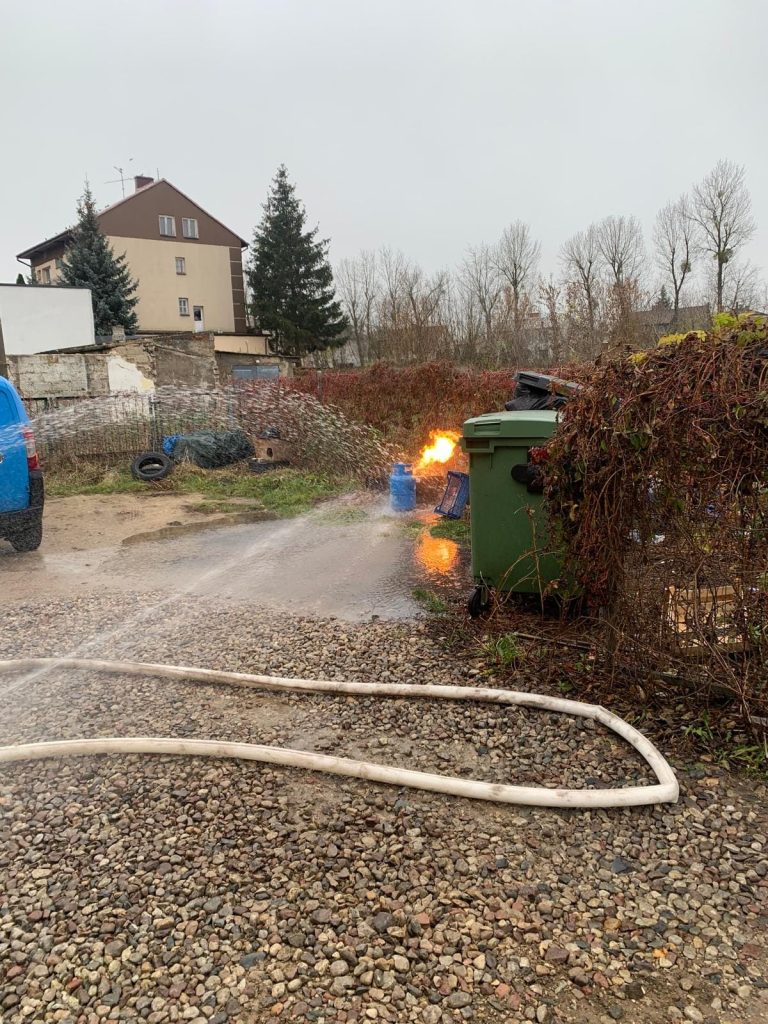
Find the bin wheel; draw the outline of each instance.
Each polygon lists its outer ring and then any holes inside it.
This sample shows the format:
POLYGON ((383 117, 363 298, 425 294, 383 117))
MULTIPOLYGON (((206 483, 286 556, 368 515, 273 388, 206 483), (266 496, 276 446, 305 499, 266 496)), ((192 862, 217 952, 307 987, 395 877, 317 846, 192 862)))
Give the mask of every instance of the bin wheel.
POLYGON ((470 617, 475 619, 488 610, 489 604, 489 595, 488 588, 483 585, 478 585, 472 592, 467 604, 467 609, 470 617))

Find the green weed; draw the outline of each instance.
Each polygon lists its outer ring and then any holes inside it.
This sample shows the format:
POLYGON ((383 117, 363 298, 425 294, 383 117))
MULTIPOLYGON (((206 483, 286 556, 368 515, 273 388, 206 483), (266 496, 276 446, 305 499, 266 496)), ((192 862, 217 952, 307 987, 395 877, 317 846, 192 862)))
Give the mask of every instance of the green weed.
POLYGON ((523 656, 523 652, 519 644, 518 636, 514 633, 506 633, 490 639, 483 646, 483 651, 488 658, 503 666, 511 666, 518 662, 523 656))
POLYGON ((470 534, 469 523, 464 520, 455 520, 446 518, 442 518, 430 527, 429 531, 432 537, 450 539, 459 543, 468 541, 470 534))
POLYGON ((414 599, 432 614, 439 615, 445 614, 448 610, 448 606, 445 601, 432 591, 424 588, 415 588, 412 592, 414 599))
POLYGON ((684 735, 695 738, 700 742, 710 745, 715 741, 716 737, 708 716, 705 712, 701 718, 693 721, 684 726, 683 731, 684 735))
POLYGON ((768 778, 768 740, 750 743, 743 734, 736 733, 730 728, 719 728, 713 724, 708 713, 704 712, 701 716, 684 726, 683 733, 696 741, 698 745, 706 750, 705 760, 711 761, 728 770, 740 771, 747 774, 768 778))

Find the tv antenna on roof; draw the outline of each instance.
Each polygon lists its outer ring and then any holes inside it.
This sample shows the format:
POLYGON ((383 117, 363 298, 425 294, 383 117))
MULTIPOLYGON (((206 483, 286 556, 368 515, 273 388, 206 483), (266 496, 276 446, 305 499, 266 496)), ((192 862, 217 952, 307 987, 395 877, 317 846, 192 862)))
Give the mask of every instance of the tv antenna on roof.
MULTIPOLYGON (((125 175, 125 168, 113 165, 115 170, 119 173, 120 177, 111 181, 106 182, 107 184, 120 183, 121 185, 123 198, 125 198, 125 188, 126 184, 130 179, 130 174, 127 178, 125 175)), ((134 158, 129 158, 128 164, 132 163, 134 158)), ((130 167, 126 169, 130 171, 130 167)))

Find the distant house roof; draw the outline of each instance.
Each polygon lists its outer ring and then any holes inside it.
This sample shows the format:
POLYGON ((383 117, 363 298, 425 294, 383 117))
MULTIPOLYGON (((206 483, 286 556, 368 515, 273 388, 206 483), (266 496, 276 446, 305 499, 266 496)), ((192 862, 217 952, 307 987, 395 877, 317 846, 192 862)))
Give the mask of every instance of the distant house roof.
POLYGON ((679 306, 676 321, 674 310, 665 306, 657 306, 647 310, 637 311, 635 315, 641 325, 659 330, 664 329, 671 329, 673 325, 677 328, 685 328, 693 330, 709 328, 711 321, 711 314, 708 304, 691 306, 679 306))
MULTIPOLYGON (((247 247, 248 242, 238 236, 193 200, 166 179, 162 178, 136 188, 134 192, 98 212, 99 219, 128 204, 137 198, 162 185, 167 186, 188 202, 198 209, 223 229, 238 238, 241 248, 247 247)), ((17 255, 17 259, 33 259, 46 253, 66 247, 70 242, 73 228, 70 227, 60 233, 30 247, 17 255)))
POLYGON ((69 228, 64 231, 41 242, 18 254, 16 259, 31 259, 44 254, 49 251, 57 250, 65 246, 69 243, 73 229, 69 228))

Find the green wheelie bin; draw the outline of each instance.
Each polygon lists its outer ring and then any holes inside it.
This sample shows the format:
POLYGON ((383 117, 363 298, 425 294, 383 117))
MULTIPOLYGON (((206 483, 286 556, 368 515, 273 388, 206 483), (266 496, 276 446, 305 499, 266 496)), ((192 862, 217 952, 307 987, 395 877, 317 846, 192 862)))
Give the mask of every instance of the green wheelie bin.
POLYGON ((489 588, 524 594, 538 594, 560 574, 561 562, 559 556, 550 550, 544 502, 539 475, 530 460, 530 449, 545 445, 555 431, 558 413, 547 409, 490 413, 467 420, 464 424, 461 444, 469 459, 469 474, 472 572, 477 585, 469 603, 470 614, 478 614, 487 602, 489 588))

